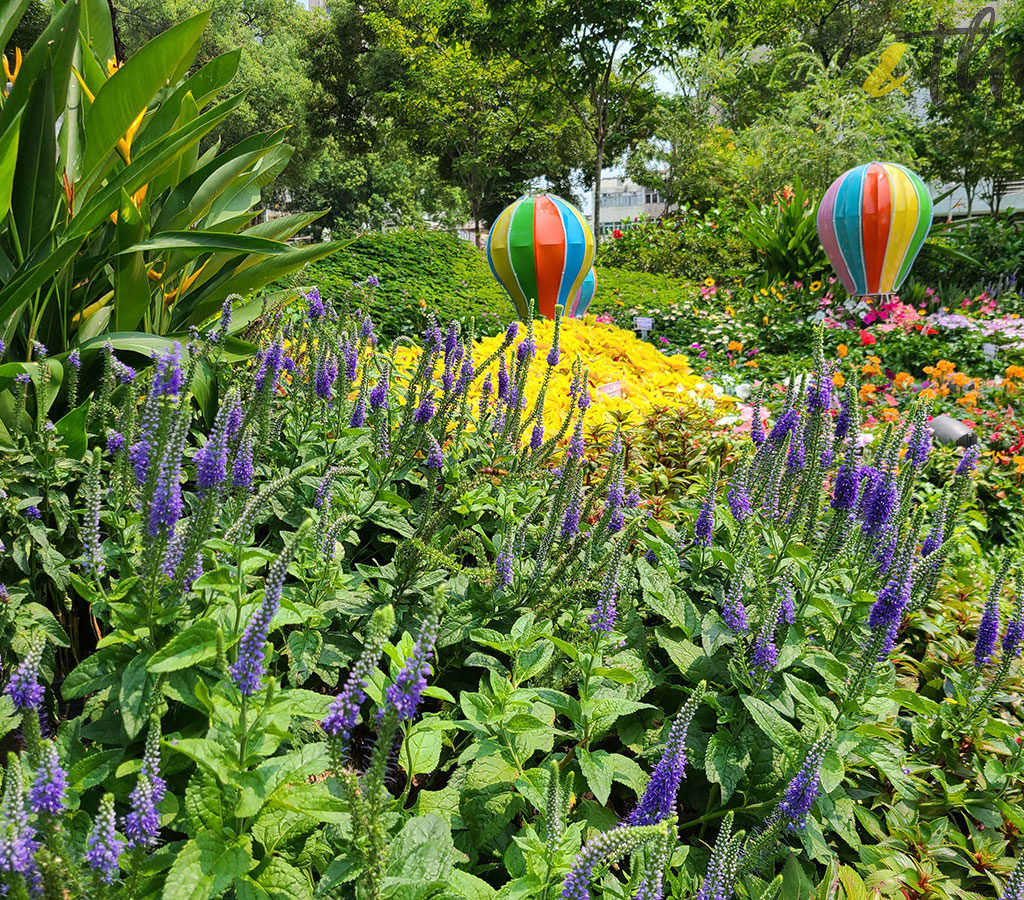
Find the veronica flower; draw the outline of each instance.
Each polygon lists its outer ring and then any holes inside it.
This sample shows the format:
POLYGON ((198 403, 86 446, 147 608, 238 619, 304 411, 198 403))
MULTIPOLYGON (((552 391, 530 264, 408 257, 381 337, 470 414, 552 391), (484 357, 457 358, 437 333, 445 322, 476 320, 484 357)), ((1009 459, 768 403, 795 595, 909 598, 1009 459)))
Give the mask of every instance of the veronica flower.
POLYGON ((251 434, 247 431, 243 436, 234 459, 232 469, 232 485, 237 488, 251 489, 254 477, 253 452, 251 434))
POLYGON ((561 528, 561 537, 565 539, 572 537, 579 532, 579 524, 581 516, 581 489, 578 481, 573 487, 565 512, 561 528))
POLYGON ((26 808, 22 768, 19 759, 10 753, 4 784, 3 802, 0 808, 0 872, 8 871, 21 876, 30 882, 34 882, 39 874, 33 857, 39 848, 35 829, 29 821, 26 808))
POLYGON ((386 701, 397 712, 399 721, 405 721, 413 718, 420 704, 423 691, 427 685, 427 678, 431 671, 430 661, 433 655, 439 627, 438 613, 432 611, 423 622, 422 629, 410 655, 392 684, 385 691, 386 701))
POLYGON ((992 657, 994 652, 1000 625, 1000 617, 998 603, 995 599, 990 598, 985 605, 978 630, 974 656, 976 668, 980 669, 984 667, 992 657))
POLYGON ((443 338, 439 327, 436 321, 432 317, 430 323, 424 334, 424 349, 430 353, 435 353, 441 350, 443 338))
POLYGON ((885 634, 885 640, 877 657, 880 662, 887 658, 895 642, 895 637, 904 613, 911 599, 912 585, 906 574, 899 573, 889 580, 879 593, 869 615, 869 627, 873 632, 885 634))
POLYGON ((368 285, 374 288, 379 286, 379 279, 377 275, 372 274, 367 277, 366 281, 368 285))
POLYGON ((830 408, 833 383, 828 372, 819 371, 815 373, 813 384, 807 389, 807 408, 809 413, 824 412, 830 408))
POLYGON ((182 499, 180 481, 180 457, 171 443, 161 460, 149 509, 148 531, 151 537, 157 537, 162 531, 168 534, 172 533, 182 513, 182 499))
POLYGON ((487 411, 491 394, 493 390, 493 381, 492 376, 489 372, 482 383, 478 410, 478 414, 482 419, 487 411))
POLYGON ((687 760, 685 744, 689 725, 702 693, 699 688, 677 715, 670 729, 662 755, 658 762, 639 803, 627 819, 628 825, 652 825, 675 813, 678 790, 684 777, 687 760))
POLYGON ((506 400, 508 396, 510 381, 505 362, 505 356, 503 352, 500 357, 498 375, 498 380, 497 397, 501 400, 506 400))
POLYGON ((507 327, 505 335, 505 340, 506 344, 510 343, 514 340, 518 333, 518 322, 512 320, 507 327))
POLYGON ((891 477, 871 467, 866 467, 862 470, 863 488, 860 511, 863 521, 863 531, 868 534, 878 535, 890 521, 896 502, 896 485, 891 477))
POLYGON ((184 385, 184 376, 181 369, 181 343, 176 341, 173 346, 153 355, 153 359, 156 365, 151 388, 151 396, 155 397, 160 396, 177 397, 184 385))
POLYGON ((35 634, 32 639, 25 657, 12 674, 5 691, 11 698, 16 709, 25 712, 39 709, 43 701, 45 690, 39 682, 41 661, 44 645, 44 641, 41 635, 35 634))
POLYGON ((1000 900, 1024 900, 1024 855, 1018 856, 1018 858, 1010 875, 1005 884, 1000 900))
POLYGON ((55 816, 64 810, 65 804, 65 795, 67 787, 67 773, 61 765, 56 745, 51 741, 45 741, 40 754, 40 763, 36 776, 29 793, 29 806, 35 814, 47 813, 55 816))
POLYGON ((796 615, 792 582, 787 578, 777 587, 777 597, 781 595, 780 608, 780 615, 782 620, 788 624, 794 624, 796 615))
POLYGON ((25 514, 28 519, 35 521, 40 520, 42 514, 38 507, 34 505, 31 505, 25 508, 25 514))
POLYGON ((573 434, 567 449, 567 457, 570 459, 581 460, 583 456, 585 448, 582 426, 581 422, 577 421, 574 429, 573 434))
POLYGON ((585 386, 581 391, 577 402, 578 408, 584 413, 590 406, 592 402, 590 392, 585 386))
POLYGON ((594 611, 588 618, 589 625, 592 631, 610 632, 614 629, 617 619, 618 571, 614 567, 610 567, 605 580, 605 584, 594 611))
POLYGON ((99 873, 104 883, 111 884, 119 872, 119 858, 125 848, 125 843, 117 836, 114 808, 114 797, 107 793, 102 799, 92 830, 88 836, 85 860, 92 869, 99 873))
POLYGON ((349 423, 349 428, 361 428, 365 425, 366 419, 366 404, 363 393, 361 391, 357 397, 352 411, 349 423))
POLYGON ((536 344, 529 336, 519 343, 516 352, 516 356, 517 362, 521 365, 525 364, 528 359, 532 359, 536 351, 536 344))
POLYGON ((714 521, 713 502, 709 499, 705 499, 701 506, 698 516, 695 522, 694 529, 695 542, 702 547, 710 547, 711 541, 714 525, 714 521))
POLYGON ((972 446, 965 451, 955 471, 955 475, 960 476, 965 476, 973 472, 976 466, 979 454, 977 446, 972 446))
POLYGON ((544 427, 542 423, 539 422, 533 426, 531 434, 530 446, 531 450, 536 451, 540 449, 543 443, 544 435, 544 427))
POLYGON ((499 588, 506 589, 512 584, 513 578, 513 566, 514 556, 510 541, 497 555, 495 562, 499 588))
POLYGON ((81 365, 81 357, 79 349, 77 348, 70 352, 68 359, 69 364, 75 369, 79 369, 81 365))
POLYGON ((922 421, 915 424, 908 442, 907 456, 912 466, 919 468, 925 464, 931 449, 931 429, 922 421))
POLYGON ((798 421, 798 412, 794 409, 788 409, 779 418, 771 430, 768 436, 768 441, 777 446, 781 446, 788 434, 796 428, 798 421))
POLYGON ((129 847, 155 847, 160 827, 160 815, 157 809, 151 782, 145 775, 140 774, 137 784, 130 796, 131 812, 125 817, 123 826, 129 847))
POLYGON ((806 453, 804 439, 804 429, 799 427, 795 427, 792 432, 786 460, 786 468, 788 472, 795 473, 803 470, 806 460, 806 453))
POLYGON ((228 445, 227 423, 219 415, 213 429, 205 444, 194 456, 197 474, 197 486, 198 492, 202 497, 211 490, 220 486, 227 480, 227 467, 228 445))
POLYGON ((738 634, 747 630, 748 624, 747 610, 743 601, 743 577, 738 575, 732 578, 724 594, 722 616, 726 624, 733 632, 738 634))
POLYGON ((856 467, 848 463, 843 463, 838 470, 835 479, 833 497, 831 501, 831 508, 836 511, 846 511, 852 509, 856 501, 859 486, 860 474, 856 467))
POLYGON ((944 538, 944 523, 940 520, 935 523, 931 530, 922 543, 921 552, 922 558, 926 558, 936 551, 942 545, 944 538))
POLYGON ((585 842, 576 857, 570 870, 563 881, 561 900, 590 900, 591 896, 589 888, 594 868, 607 858, 620 858, 635 850, 646 840, 649 833, 648 829, 635 826, 625 826, 599 833, 585 842))
POLYGON ((314 321, 326 315, 326 310, 318 288, 314 287, 305 297, 307 308, 307 317, 310 321, 314 321))
POLYGON ((261 687, 264 670, 264 648, 269 632, 271 623, 279 607, 288 566, 295 551, 297 539, 293 538, 291 543, 276 557, 269 569, 265 582, 263 601, 252 615, 239 643, 237 660, 230 670, 232 677, 244 696, 254 695, 261 687))
POLYGON ((107 451, 111 454, 115 454, 124 448, 124 438, 122 433, 114 430, 110 430, 107 435, 107 451))
POLYGON ((437 441, 431 435, 428 439, 428 452, 424 464, 425 468, 438 469, 443 468, 443 457, 441 448, 437 441))
POLYGON ((790 829, 801 829, 805 827, 806 820, 820 791, 820 770, 828 744, 828 740, 822 739, 812 745, 800 770, 791 782, 777 810, 777 815, 786 820, 790 829))
POLYGON ((435 409, 432 393, 426 393, 413 415, 413 423, 420 425, 425 425, 430 422, 435 413, 435 409))
POLYGON ((852 399, 849 390, 841 404, 839 412, 835 420, 835 427, 834 432, 836 440, 843 440, 849 433, 852 426, 852 399))
POLYGON ((340 740, 343 746, 348 744, 356 724, 360 708, 366 697, 365 690, 370 677, 374 670, 385 639, 385 635, 381 634, 375 637, 369 637, 365 648, 351 669, 344 686, 329 707, 326 717, 321 724, 327 734, 340 740))

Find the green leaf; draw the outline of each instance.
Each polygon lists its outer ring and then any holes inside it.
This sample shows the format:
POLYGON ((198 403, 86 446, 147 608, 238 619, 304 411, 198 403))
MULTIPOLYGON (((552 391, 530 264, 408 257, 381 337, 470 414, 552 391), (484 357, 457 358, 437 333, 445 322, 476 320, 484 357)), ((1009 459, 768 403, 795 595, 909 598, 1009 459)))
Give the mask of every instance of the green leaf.
POLYGON ((242 234, 206 231, 187 231, 183 232, 164 232, 119 251, 123 254, 139 251, 182 251, 199 252, 222 251, 258 254, 275 254, 284 252, 289 249, 288 245, 280 242, 242 234))
POLYGON ((756 697, 750 696, 744 696, 743 702, 760 729, 772 742, 789 755, 794 758, 801 748, 803 743, 795 727, 783 718, 777 711, 764 701, 756 697))
POLYGON ((54 170, 54 161, 56 157, 56 139, 52 68, 48 65, 33 86, 27 101, 22 119, 18 144, 16 165, 10 200, 10 207, 20 244, 26 256, 49 236, 56 211, 57 187, 54 170))
POLYGON ((399 764, 406 769, 408 775, 414 775, 433 772, 439 764, 442 745, 441 731, 432 726, 429 718, 415 723, 403 742, 402 749, 398 758, 399 764))
POLYGON ((118 749, 93 752, 73 765, 68 772, 68 778, 69 786, 80 795, 89 789, 105 782, 114 771, 124 755, 124 751, 118 749))
POLYGON ((0 52, 6 49, 10 39, 32 0, 13 0, 0 9, 0 48, 0 52))
POLYGON ((103 161, 114 149, 138 115, 146 110, 160 89, 177 78, 188 66, 199 48, 198 43, 211 13, 207 10, 175 25, 155 37, 130 57, 99 90, 86 115, 86 147, 82 170, 85 178, 90 179, 103 161))
POLYGON ((302 872, 279 857, 274 856, 266 868, 259 876, 256 882, 270 900, 312 900, 313 896, 312 887, 308 879, 302 872))
POLYGON ((219 834, 223 833, 225 820, 231 815, 231 809, 225 804, 222 789, 218 782, 205 771, 197 770, 190 779, 185 794, 185 808, 191 820, 194 831, 211 831, 219 834))
POLYGON ((83 404, 63 416, 55 425, 56 431, 64 440, 67 456, 72 459, 82 460, 88 447, 88 437, 86 425, 91 401, 87 400, 83 404))
POLYGON ((454 849, 450 827, 446 821, 433 814, 408 819, 390 847, 388 875, 427 882, 446 879, 453 867, 454 849))
POLYGON ((603 750, 596 750, 592 752, 580 747, 577 752, 582 773, 595 797, 602 806, 607 804, 615 772, 614 764, 608 752, 603 750))
POLYGON ((21 113, 8 124, 5 132, 0 135, 0 219, 5 218, 10 207, 19 144, 21 113))
MULTIPOLYGON (((113 322, 115 331, 133 331, 140 325, 149 309, 151 301, 151 286, 148 276, 148 268, 141 252, 135 252, 128 255, 116 255, 113 260, 114 276, 113 322)), ((115 243, 119 248, 134 244, 144 235, 146 226, 143 216, 126 191, 122 190, 115 230, 115 243)))
POLYGON ((211 900, 227 890, 235 879, 246 875, 253 863, 248 838, 237 838, 229 845, 218 835, 205 831, 187 842, 177 856, 167 876, 161 900, 211 900))
POLYGON ((101 63, 116 58, 110 12, 110 8, 105 0, 83 0, 81 18, 79 28, 83 44, 95 54, 95 58, 101 63))
POLYGON ((156 673, 164 673, 184 669, 216 659, 218 627, 212 620, 202 619, 180 632, 154 654, 149 664, 149 671, 156 673))
POLYGON ((820 770, 820 780, 822 788, 827 795, 842 784, 845 774, 845 769, 842 760, 834 749, 829 749, 824 756, 820 770))
POLYGON ((123 726, 129 738, 133 740, 147 723, 146 716, 153 687, 152 681, 149 677, 146 668, 151 655, 149 651, 137 653, 125 668, 120 691, 120 709, 123 726))
POLYGON ((722 802, 725 803, 733 793, 746 772, 747 767, 750 763, 749 741, 735 741, 726 735, 717 733, 712 736, 707 745, 704 762, 706 776, 710 782, 721 784, 722 802))

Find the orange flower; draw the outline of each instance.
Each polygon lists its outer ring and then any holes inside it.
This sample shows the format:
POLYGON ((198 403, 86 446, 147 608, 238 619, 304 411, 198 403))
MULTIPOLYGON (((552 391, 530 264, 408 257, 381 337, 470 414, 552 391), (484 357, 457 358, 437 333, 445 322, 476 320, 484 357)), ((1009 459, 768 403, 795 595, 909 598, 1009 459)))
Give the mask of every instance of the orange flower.
POLYGON ((742 351, 743 347, 743 343, 735 340, 730 340, 728 344, 728 350, 734 352, 738 352, 742 351))
POLYGON ((952 374, 950 379, 954 386, 959 387, 965 386, 970 380, 968 376, 960 371, 952 374))
POLYGON ((846 358, 848 354, 849 350, 848 346, 845 344, 840 344, 837 348, 837 353, 840 358, 846 358))
POLYGON ((881 369, 879 362, 873 361, 878 358, 869 358, 869 360, 861 369, 862 374, 869 377, 879 375, 881 375, 881 369))
POLYGON ((894 388, 898 390, 902 390, 913 386, 914 382, 914 378, 909 373, 903 372, 899 372, 895 377, 893 381, 894 388))
POLYGON ((1024 379, 1024 366, 1016 365, 1011 365, 1006 368, 1005 377, 1008 379, 1024 379))
POLYGON ((876 386, 867 384, 860 388, 858 395, 861 402, 868 402, 877 390, 876 386))
POLYGON ((846 382, 844 377, 842 373, 836 372, 833 376, 832 380, 835 387, 840 388, 844 387, 846 382))
POLYGON ((758 368, 759 364, 757 360, 749 360, 744 363, 744 366, 754 368, 758 368))
POLYGON ((419 303, 420 308, 426 308, 426 303, 425 299, 421 299, 420 298, 419 303))
POLYGON ((933 388, 926 388, 919 391, 918 397, 923 400, 934 400, 938 396, 938 392, 933 388))
POLYGON ((1015 474, 1024 474, 1024 456, 1013 456, 1012 461, 1015 466, 1015 474))

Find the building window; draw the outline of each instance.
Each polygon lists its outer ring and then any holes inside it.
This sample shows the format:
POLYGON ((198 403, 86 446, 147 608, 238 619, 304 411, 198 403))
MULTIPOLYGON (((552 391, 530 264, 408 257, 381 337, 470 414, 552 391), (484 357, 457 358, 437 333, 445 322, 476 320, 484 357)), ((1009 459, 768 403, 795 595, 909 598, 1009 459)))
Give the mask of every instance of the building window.
POLYGON ((661 199, 659 193, 655 191, 648 191, 645 195, 645 204, 657 204, 661 202, 661 199))

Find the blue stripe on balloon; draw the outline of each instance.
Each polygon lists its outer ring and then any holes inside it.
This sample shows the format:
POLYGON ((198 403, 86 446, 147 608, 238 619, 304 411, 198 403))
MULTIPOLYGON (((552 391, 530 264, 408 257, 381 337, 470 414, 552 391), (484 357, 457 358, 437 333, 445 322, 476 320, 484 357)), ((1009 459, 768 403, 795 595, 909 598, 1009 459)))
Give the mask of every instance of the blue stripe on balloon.
POLYGON ((498 218, 496 217, 489 230, 488 237, 485 244, 487 261, 494 277, 500 285, 504 286, 503 283, 494 266, 491 255, 491 240, 493 236, 495 227, 497 224, 498 218))
POLYGON ((868 289, 864 255, 861 212, 865 177, 868 166, 863 165, 849 171, 840 185, 836 198, 833 219, 838 244, 851 275, 857 294, 866 294, 868 289))
POLYGON ((565 233, 565 261, 557 299, 557 306, 564 311, 573 299, 569 294, 573 284, 583 265, 586 249, 586 238, 581 223, 564 202, 558 198, 551 196, 559 211, 565 233))
POLYGON ((576 314, 577 318, 583 318, 595 294, 596 290, 595 280, 596 278, 594 269, 592 267, 585 278, 581 286, 581 299, 576 314))

